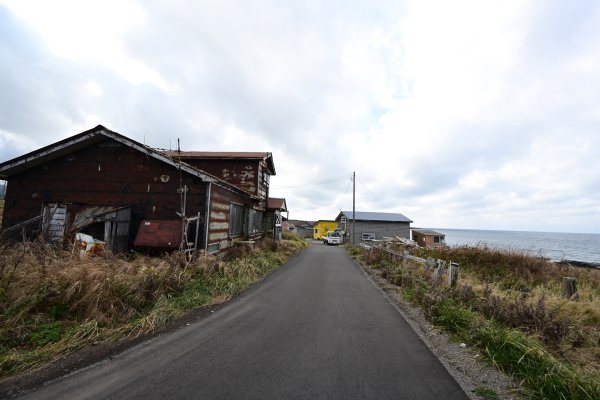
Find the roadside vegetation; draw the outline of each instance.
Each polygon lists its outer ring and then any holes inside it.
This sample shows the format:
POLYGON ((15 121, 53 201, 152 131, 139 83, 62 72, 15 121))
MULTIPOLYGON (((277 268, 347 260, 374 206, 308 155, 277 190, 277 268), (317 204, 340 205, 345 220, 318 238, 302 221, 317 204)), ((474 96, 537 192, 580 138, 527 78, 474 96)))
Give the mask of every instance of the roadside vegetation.
POLYGON ((397 250, 408 250, 412 255, 424 258, 430 257, 459 263, 459 280, 455 287, 448 287, 446 275, 436 283, 433 272, 422 264, 393 256, 381 248, 347 247, 350 254, 382 277, 399 287, 403 298, 422 308, 424 313, 433 323, 449 332, 453 339, 477 348, 489 362, 521 383, 524 397, 538 399, 600 399, 600 270, 561 265, 517 251, 505 251, 480 245, 475 247, 454 247, 436 251, 422 248, 397 250), (563 295, 563 277, 576 277, 579 299, 566 299, 563 295))
POLYGON ((201 256, 191 262, 181 253, 177 252, 155 257, 140 255, 112 255, 80 257, 69 250, 55 248, 41 241, 13 244, 0 241, 0 381, 15 374, 38 367, 58 357, 71 353, 88 345, 128 338, 132 338, 158 330, 196 307, 225 302, 265 276, 308 245, 303 239, 287 235, 283 241, 262 240, 254 250, 238 245, 222 256, 201 256))

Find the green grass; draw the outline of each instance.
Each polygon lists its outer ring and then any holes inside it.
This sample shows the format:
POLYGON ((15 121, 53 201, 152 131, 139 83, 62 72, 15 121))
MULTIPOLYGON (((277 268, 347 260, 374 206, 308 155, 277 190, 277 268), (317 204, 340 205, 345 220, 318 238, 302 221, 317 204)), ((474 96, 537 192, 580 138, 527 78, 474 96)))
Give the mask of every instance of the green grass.
MULTIPOLYGON (((0 281, 4 290, 0 303, 0 380, 40 366, 58 357, 63 356, 93 343, 131 338, 156 331, 195 308, 226 301, 261 279, 307 245, 304 241, 284 241, 277 243, 268 241, 259 245, 258 249, 224 261, 213 257, 201 258, 191 263, 177 253, 158 258, 139 257, 128 259, 111 256, 82 260, 67 253, 59 252, 46 258, 46 266, 41 269, 39 251, 46 251, 46 247, 37 248, 31 244, 23 261, 14 271, 10 285, 6 273, 0 281)), ((15 262, 14 253, 0 254, 0 266, 5 273, 15 262)))
POLYGON ((497 393, 493 390, 482 386, 477 386, 473 391, 473 393, 483 399, 490 400, 498 400, 500 399, 497 393))
MULTIPOLYGON (((463 249, 433 253, 436 257, 460 261, 461 280, 456 288, 450 288, 445 284, 431 284, 431 271, 427 271, 422 265, 410 262, 398 262, 379 249, 369 251, 359 248, 350 248, 349 252, 373 268, 377 269, 384 278, 400 287, 403 298, 419 306, 433 323, 450 333, 455 340, 467 343, 479 349, 497 368, 520 381, 525 397, 536 399, 600 399, 600 369, 598 359, 600 342, 598 338, 598 298, 595 293, 600 278, 598 271, 558 270, 544 260, 532 259, 521 254, 505 254, 487 249, 463 249), (574 274, 582 284, 586 301, 570 302, 557 296, 554 286, 562 274, 574 274)), ((492 393, 480 388, 477 395, 484 398, 494 398, 492 393)), ((420 249, 416 252, 421 256, 431 256, 432 251, 420 249)))

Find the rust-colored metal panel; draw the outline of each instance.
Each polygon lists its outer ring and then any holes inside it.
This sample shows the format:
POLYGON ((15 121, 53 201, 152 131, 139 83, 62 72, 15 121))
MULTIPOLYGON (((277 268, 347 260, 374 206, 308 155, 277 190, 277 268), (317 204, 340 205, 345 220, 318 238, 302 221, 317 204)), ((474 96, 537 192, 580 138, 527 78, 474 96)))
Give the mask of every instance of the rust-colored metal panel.
POLYGON ((176 249, 180 246, 182 234, 182 222, 179 220, 143 220, 139 228, 134 243, 134 247, 143 248, 166 250, 176 249))
POLYGON ((194 167, 207 172, 251 194, 257 194, 258 186, 258 168, 260 161, 251 159, 185 159, 184 161, 194 167))

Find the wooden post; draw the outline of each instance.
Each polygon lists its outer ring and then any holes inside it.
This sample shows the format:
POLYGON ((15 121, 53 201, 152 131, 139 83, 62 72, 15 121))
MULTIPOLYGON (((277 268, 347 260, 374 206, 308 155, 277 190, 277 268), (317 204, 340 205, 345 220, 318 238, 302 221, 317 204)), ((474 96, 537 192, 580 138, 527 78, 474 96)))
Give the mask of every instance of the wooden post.
POLYGON ((442 260, 437 260, 437 268, 434 272, 432 278, 432 284, 437 284, 441 278, 444 272, 446 262, 442 260))
POLYGON ((576 281, 577 280, 573 277, 564 277, 563 280, 563 286, 564 294, 567 299, 572 300, 578 301, 579 299, 579 294, 577 290, 576 281))
POLYGON ((428 257, 425 264, 426 270, 433 270, 436 266, 436 262, 434 258, 430 257, 428 257))
POLYGON ((459 265, 458 263, 451 262, 449 263, 448 274, 448 282, 450 287, 455 287, 457 283, 458 279, 459 265))

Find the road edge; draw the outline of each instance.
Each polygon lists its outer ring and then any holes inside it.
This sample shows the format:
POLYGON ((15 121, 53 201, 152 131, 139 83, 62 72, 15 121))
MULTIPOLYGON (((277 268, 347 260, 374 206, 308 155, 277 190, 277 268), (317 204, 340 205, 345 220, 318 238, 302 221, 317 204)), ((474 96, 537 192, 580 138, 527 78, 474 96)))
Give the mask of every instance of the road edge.
POLYGON ((475 394, 474 390, 481 387, 493 390, 498 395, 497 399, 515 400, 524 398, 518 394, 519 385, 509 377, 498 370, 487 362, 476 349, 468 347, 461 347, 459 343, 452 342, 449 335, 432 325, 425 317, 421 309, 404 300, 400 294, 399 287, 389 282, 380 276, 378 271, 349 256, 354 262, 357 267, 374 286, 378 288, 386 299, 406 321, 421 340, 440 361, 444 367, 460 386, 470 400, 480 400, 484 398, 475 394))

